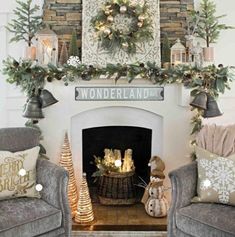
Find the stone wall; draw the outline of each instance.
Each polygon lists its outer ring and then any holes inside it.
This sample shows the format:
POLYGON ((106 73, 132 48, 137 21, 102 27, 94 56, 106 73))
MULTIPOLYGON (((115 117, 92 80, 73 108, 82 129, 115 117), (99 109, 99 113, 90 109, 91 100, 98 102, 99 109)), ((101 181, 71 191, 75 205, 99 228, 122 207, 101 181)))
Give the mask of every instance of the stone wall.
MULTIPOLYGON (((62 41, 69 41, 71 37, 71 33, 73 29, 77 29, 78 43, 79 49, 81 45, 82 13, 82 0, 45 0, 44 7, 44 23, 51 25, 52 29, 59 35, 60 46, 62 41)), ((172 44, 178 38, 184 39, 184 28, 186 24, 186 19, 189 10, 193 9, 193 0, 160 0, 161 22, 161 33, 162 37, 165 33, 167 33, 172 44)))
POLYGON ((43 19, 44 23, 50 25, 52 30, 56 32, 59 38, 60 46, 61 48, 61 42, 65 41, 69 43, 73 29, 77 30, 78 44, 79 49, 81 46, 81 42, 82 20, 82 5, 81 0, 45 0, 44 3, 44 12, 43 19))
POLYGON ((162 36, 167 33, 168 36, 172 44, 178 38, 179 38, 184 41, 185 32, 186 24, 186 17, 188 16, 189 12, 189 11, 194 9, 194 0, 160 0, 161 26, 161 36, 162 36))

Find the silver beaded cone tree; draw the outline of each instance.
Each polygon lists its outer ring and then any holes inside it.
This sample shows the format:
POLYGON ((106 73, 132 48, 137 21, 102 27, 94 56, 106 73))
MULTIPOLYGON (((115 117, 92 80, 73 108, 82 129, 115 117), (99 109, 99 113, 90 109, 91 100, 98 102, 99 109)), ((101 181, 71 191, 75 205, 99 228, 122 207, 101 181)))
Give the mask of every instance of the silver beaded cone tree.
POLYGON ((94 215, 91 200, 88 187, 86 178, 86 174, 85 173, 83 174, 82 183, 80 187, 78 203, 77 207, 77 211, 75 217, 75 222, 79 223, 80 224, 84 224, 92 222, 94 219, 94 215))
POLYGON ((60 165, 66 169, 68 171, 69 175, 68 191, 68 195, 71 211, 72 217, 74 217, 77 209, 78 195, 76 182, 74 173, 74 169, 73 165, 71 149, 70 150, 70 145, 68 137, 68 135, 67 133, 65 134, 64 143, 62 147, 60 161, 60 165))

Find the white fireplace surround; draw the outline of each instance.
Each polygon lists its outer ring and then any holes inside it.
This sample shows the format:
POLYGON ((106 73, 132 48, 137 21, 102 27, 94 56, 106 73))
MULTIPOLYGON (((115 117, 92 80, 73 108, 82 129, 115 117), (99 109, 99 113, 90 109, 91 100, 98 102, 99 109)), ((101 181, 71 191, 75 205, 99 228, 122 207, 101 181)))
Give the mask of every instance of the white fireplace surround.
POLYGON ((83 164, 82 163, 82 153, 83 155, 82 146, 82 130, 84 129, 96 127, 115 126, 127 126, 147 128, 152 130, 152 148, 151 155, 157 155, 162 157, 163 153, 163 117, 157 114, 141 109, 132 107, 116 106, 110 106, 106 107, 98 108, 82 112, 77 114, 71 118, 71 124, 70 135, 72 151, 74 164, 74 168, 78 171, 78 180, 80 181, 81 177, 83 164))
MULTIPOLYGON (((44 110, 46 118, 39 123, 44 137, 43 144, 46 148, 48 157, 57 164, 59 161, 65 131, 68 131, 73 157, 74 168, 78 187, 81 182, 82 170, 82 130, 94 127, 115 126, 131 126, 147 128, 152 130, 152 155, 158 155, 163 159, 166 165, 165 174, 183 164, 190 162, 189 154, 190 154, 189 144, 190 126, 190 119, 192 115, 188 107, 189 91, 183 90, 183 87, 175 85, 169 85, 165 86, 165 97, 164 101, 75 101, 74 96, 74 84, 67 87, 63 87, 59 82, 55 83, 47 84, 47 88, 60 102, 44 110)), ((102 80, 99 85, 92 82, 80 82, 80 85, 99 86, 112 85, 112 81, 102 80)), ((142 80, 137 80, 132 82, 132 86, 146 86, 147 82, 142 80)), ((125 81, 119 81, 116 86, 122 85, 129 86, 125 81)), ((169 185, 169 180, 167 177, 165 185, 169 185)))

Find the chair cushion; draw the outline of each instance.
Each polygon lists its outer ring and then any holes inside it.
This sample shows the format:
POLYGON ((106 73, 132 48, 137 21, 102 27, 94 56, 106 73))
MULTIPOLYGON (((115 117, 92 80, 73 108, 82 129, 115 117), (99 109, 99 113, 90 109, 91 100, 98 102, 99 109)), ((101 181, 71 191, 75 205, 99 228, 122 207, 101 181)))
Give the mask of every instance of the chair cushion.
POLYGON ((61 211, 48 204, 44 201, 40 199, 34 198, 19 198, 15 199, 0 201, 0 237, 31 237, 39 235, 50 231, 56 229, 60 227, 62 223, 62 215, 61 211))
POLYGON ((1 128, 0 131, 0 150, 15 152, 24 150, 32 148, 39 145, 40 134, 38 130, 31 128, 25 127, 21 127, 23 128, 1 128))
POLYGON ((219 237, 217 236, 224 237, 235 237, 235 227, 234 223, 235 217, 235 207, 219 204, 196 203, 180 209, 176 213, 176 225, 178 229, 189 235, 197 237, 219 237))

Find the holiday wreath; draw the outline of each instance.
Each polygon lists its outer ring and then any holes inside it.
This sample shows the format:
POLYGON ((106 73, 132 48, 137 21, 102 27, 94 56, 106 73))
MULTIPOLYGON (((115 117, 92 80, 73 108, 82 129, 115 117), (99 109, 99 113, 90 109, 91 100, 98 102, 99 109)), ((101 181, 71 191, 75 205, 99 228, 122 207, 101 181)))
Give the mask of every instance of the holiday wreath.
POLYGON ((101 47, 111 53, 121 49, 125 51, 130 54, 135 53, 139 43, 147 41, 153 38, 152 25, 151 17, 150 16, 148 6, 145 1, 143 4, 136 3, 128 0, 110 0, 105 3, 101 10, 99 10, 96 16, 91 19, 91 24, 95 31, 97 35, 98 40, 101 44, 100 43, 101 47))

